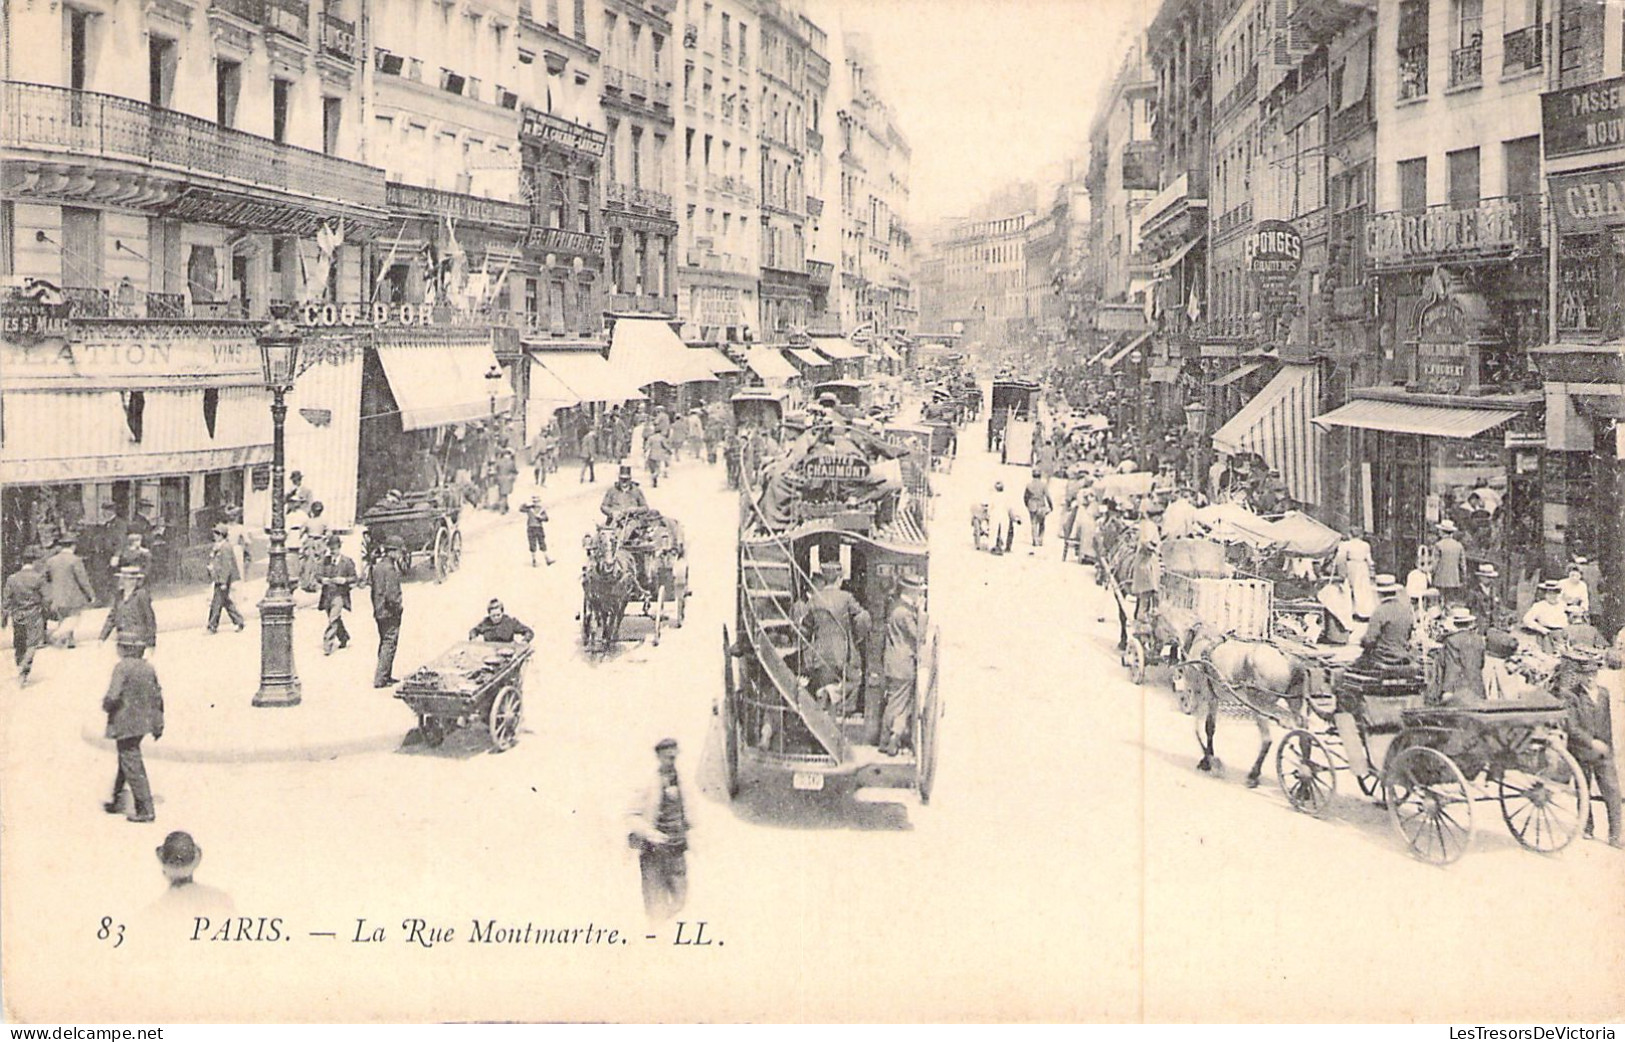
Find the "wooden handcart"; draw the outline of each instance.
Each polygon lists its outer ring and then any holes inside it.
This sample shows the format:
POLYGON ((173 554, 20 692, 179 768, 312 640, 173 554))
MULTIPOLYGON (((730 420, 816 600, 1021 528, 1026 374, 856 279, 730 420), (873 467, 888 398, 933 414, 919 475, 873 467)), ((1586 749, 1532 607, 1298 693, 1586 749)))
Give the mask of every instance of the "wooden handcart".
POLYGON ((451 486, 443 486, 435 489, 387 497, 368 510, 360 520, 364 529, 362 545, 363 559, 369 562, 390 536, 398 536, 405 544, 409 566, 424 561, 431 567, 435 582, 440 583, 460 566, 463 540, 459 528, 461 498, 451 486))
POLYGON ((515 744, 523 710, 523 670, 534 650, 526 643, 461 642, 403 679, 395 695, 418 716, 418 731, 427 745, 438 748, 452 729, 483 725, 495 752, 505 751, 515 744))

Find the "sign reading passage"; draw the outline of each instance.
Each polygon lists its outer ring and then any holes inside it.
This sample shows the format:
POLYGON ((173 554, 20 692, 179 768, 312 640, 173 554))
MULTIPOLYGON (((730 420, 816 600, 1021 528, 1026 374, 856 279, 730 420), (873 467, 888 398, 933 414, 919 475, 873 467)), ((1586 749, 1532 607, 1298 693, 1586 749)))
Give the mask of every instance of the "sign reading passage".
POLYGON ((1542 94, 1543 139, 1546 158, 1554 158, 1615 148, 1625 145, 1625 75, 1585 85, 1542 94))

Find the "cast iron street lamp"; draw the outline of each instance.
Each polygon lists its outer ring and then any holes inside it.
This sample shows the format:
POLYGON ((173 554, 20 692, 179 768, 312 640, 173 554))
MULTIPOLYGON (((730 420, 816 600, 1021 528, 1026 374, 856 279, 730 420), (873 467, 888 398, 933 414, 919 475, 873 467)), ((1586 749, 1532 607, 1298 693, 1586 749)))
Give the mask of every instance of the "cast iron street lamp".
MULTIPOLYGON (((502 425, 498 418, 496 404, 502 381, 504 377, 504 373, 499 364, 493 364, 484 375, 488 389, 490 401, 489 413, 491 420, 493 437, 498 443, 501 439, 502 425)), ((495 452, 495 441, 491 451, 495 452)))
POLYGON ((295 706, 301 702, 301 685, 295 671, 292 639, 294 606, 287 565, 285 519, 284 432, 287 409, 284 396, 294 383, 301 343, 299 333, 290 322, 272 322, 258 339, 266 385, 272 393, 273 451, 271 478, 272 507, 267 592, 258 606, 261 620, 261 682, 252 704, 256 706, 295 706))

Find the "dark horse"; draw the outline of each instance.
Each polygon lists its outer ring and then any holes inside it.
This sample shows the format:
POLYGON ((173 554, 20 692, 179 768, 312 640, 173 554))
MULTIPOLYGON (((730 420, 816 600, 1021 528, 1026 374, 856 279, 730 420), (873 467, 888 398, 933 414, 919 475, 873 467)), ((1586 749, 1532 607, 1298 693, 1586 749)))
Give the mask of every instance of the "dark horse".
POLYGON ((1186 678, 1191 690, 1199 745, 1204 753, 1196 768, 1204 772, 1223 768, 1214 750, 1214 736, 1220 701, 1233 701, 1248 710, 1259 731, 1259 751, 1245 782, 1249 788, 1258 786, 1262 766, 1272 744, 1270 722, 1299 727, 1307 697, 1309 672, 1304 663, 1269 642, 1218 634, 1200 622, 1190 632, 1184 654, 1185 661, 1202 663, 1186 669, 1186 678))
POLYGON ((634 584, 630 562, 627 555, 619 549, 615 529, 601 525, 594 533, 583 538, 588 557, 582 576, 584 598, 581 616, 583 643, 588 652, 607 652, 617 639, 634 584))

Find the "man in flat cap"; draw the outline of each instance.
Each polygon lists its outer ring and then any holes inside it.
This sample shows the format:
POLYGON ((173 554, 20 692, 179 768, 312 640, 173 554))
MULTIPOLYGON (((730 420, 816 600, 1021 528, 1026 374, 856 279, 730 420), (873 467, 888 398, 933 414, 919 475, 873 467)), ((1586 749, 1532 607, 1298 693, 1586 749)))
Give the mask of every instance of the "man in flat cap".
POLYGON ((133 804, 126 813, 131 822, 152 822, 155 817, 153 799, 140 748, 141 741, 150 733, 158 741, 164 733, 164 709, 161 686, 153 665, 143 658, 147 646, 137 638, 128 638, 121 632, 118 644, 119 661, 115 665, 102 707, 107 716, 106 737, 115 741, 118 753, 118 767, 111 799, 103 808, 110 814, 124 813, 123 790, 129 789, 133 804))
MULTIPOLYGON (((1601 796, 1607 813, 1609 846, 1621 848, 1621 801, 1615 751, 1612 746, 1612 722, 1608 694, 1595 682, 1604 657, 1598 650, 1578 644, 1564 646, 1555 682, 1555 692, 1567 709, 1566 728, 1568 751, 1582 766, 1594 791, 1601 796)), ((1590 837, 1595 829, 1589 803, 1585 810, 1585 834, 1590 837)))
POLYGON ((47 579, 38 566, 40 548, 31 544, 24 551, 24 562, 21 568, 6 579, 0 590, 0 614, 12 626, 14 655, 20 683, 27 684, 38 648, 45 643, 45 618, 48 599, 47 579))
POLYGON ((213 634, 217 632, 222 612, 224 612, 239 632, 245 628, 244 618, 232 599, 232 585, 241 577, 238 570, 236 555, 228 542, 229 528, 223 523, 214 526, 211 536, 212 540, 207 567, 207 572, 212 584, 212 594, 207 623, 207 632, 213 634))
POLYGON ((664 738, 654 747, 659 763, 655 776, 639 790, 629 816, 629 841, 638 852, 644 905, 649 918, 655 922, 668 920, 682 910, 687 893, 686 851, 688 847, 687 835, 690 828, 681 784, 675 765, 679 745, 674 738, 664 738))
POLYGON ((403 539, 397 535, 390 535, 371 568, 371 589, 372 609, 379 636, 374 688, 386 688, 398 683, 392 672, 403 614, 402 589, 402 557, 406 549, 403 539))

